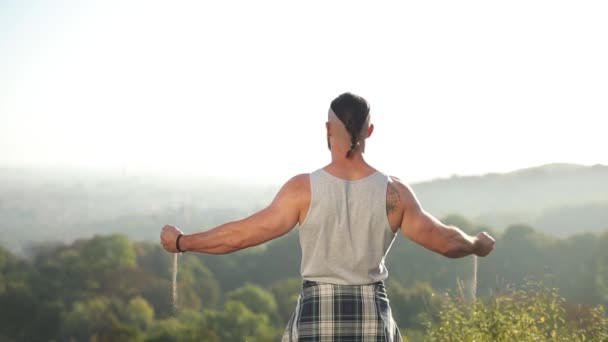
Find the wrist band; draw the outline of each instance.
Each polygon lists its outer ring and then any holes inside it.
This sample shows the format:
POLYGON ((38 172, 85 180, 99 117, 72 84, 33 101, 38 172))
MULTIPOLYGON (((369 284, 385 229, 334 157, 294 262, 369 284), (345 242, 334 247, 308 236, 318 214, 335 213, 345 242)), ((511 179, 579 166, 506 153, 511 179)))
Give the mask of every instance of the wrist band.
POLYGON ((181 253, 185 252, 185 250, 182 250, 180 247, 179 243, 181 238, 182 238, 183 234, 179 234, 176 240, 176 250, 181 253))

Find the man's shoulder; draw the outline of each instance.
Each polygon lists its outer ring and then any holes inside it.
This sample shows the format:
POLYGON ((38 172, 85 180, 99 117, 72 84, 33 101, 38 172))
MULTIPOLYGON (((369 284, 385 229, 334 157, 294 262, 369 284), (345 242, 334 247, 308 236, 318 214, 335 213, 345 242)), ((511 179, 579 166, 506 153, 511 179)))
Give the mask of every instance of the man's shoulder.
POLYGON ((310 178, 310 174, 306 173, 302 173, 295 176, 288 180, 283 187, 280 192, 282 193, 293 201, 292 204, 293 204, 302 211, 309 205, 310 201, 311 193, 310 178))
POLYGON ((402 199, 406 201, 406 203, 416 198, 413 191, 409 184, 395 176, 388 176, 388 192, 392 191, 393 193, 397 193, 402 199))
POLYGON ((403 181, 399 178, 395 176, 389 175, 387 175, 388 179, 389 186, 394 188, 398 189, 402 188, 407 187, 407 183, 403 181))
POLYGON ((284 188, 288 189, 290 191, 298 191, 296 192, 305 191, 309 191, 310 187, 310 174, 308 173, 302 173, 294 176, 288 180, 284 186, 284 188))

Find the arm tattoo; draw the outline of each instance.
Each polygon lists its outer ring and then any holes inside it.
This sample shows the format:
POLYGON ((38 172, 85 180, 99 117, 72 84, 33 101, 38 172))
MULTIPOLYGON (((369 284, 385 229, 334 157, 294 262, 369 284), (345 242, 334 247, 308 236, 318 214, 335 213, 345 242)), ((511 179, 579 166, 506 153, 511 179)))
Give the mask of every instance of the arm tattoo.
POLYGON ((390 215, 393 211, 397 209, 398 206, 401 199, 400 200, 400 195, 398 191, 392 183, 389 183, 387 188, 386 209, 387 215, 390 215))

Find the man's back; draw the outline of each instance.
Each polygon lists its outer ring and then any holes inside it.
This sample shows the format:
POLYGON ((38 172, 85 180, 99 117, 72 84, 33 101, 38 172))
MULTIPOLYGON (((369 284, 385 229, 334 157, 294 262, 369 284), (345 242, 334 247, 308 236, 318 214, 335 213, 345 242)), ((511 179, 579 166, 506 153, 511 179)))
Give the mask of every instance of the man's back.
POLYGON ((335 176, 322 168, 310 174, 310 206, 306 218, 299 228, 299 232, 302 255, 301 273, 303 278, 307 280, 336 284, 349 285, 369 284, 385 280, 388 274, 384 263, 385 257, 396 235, 389 225, 386 209, 386 196, 389 177, 377 171, 361 179, 347 180, 335 176))

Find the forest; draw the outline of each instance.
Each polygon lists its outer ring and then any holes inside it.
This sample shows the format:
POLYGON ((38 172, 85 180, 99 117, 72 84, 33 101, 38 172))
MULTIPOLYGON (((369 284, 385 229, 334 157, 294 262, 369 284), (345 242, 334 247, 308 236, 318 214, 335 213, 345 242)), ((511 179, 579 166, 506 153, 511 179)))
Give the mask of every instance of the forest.
MULTIPOLYGON (((173 257, 154 243, 131 241, 123 234, 99 235, 65 244, 38 244, 25 256, 18 256, 3 248, 0 254, 0 341, 278 341, 294 308, 301 285, 299 274, 300 255, 296 228, 291 233, 267 244, 227 255, 215 256, 187 253, 179 256, 177 301, 173 304, 171 276, 173 257)), ((608 338, 608 326, 603 311, 608 299, 608 233, 584 233, 561 239, 549 237, 528 226, 512 225, 497 235, 497 251, 479 260, 477 300, 467 299, 465 293, 473 271, 472 258, 448 259, 434 254, 400 236, 393 246, 387 261, 389 276, 386 285, 394 316, 406 341, 446 340, 446 336, 477 336, 479 341, 518 340, 602 341, 608 338)), ((488 228, 473 224, 462 217, 453 215, 443 218, 444 222, 456 225, 471 233, 488 228)))
MULTIPOLYGON (((278 186, 241 184, 201 179, 164 180, 122 175, 94 175, 77 172, 0 168, 0 323, 0 341, 278 341, 293 311, 301 287, 298 227, 287 235, 263 245, 223 256, 187 253, 179 255, 175 304, 172 284, 173 256, 161 249, 157 239, 162 225, 173 224, 188 232, 208 229, 229 220, 241 218, 268 204, 278 186)), ((399 235, 386 259, 389 275, 386 285, 394 317, 406 341, 608 341, 608 326, 604 309, 608 303, 608 167, 554 164, 502 174, 446 178, 412 185, 425 209, 444 221, 471 233, 488 230, 497 240, 496 249, 490 256, 478 259, 477 284, 473 284, 474 263, 472 257, 450 260, 422 248, 399 235)))

